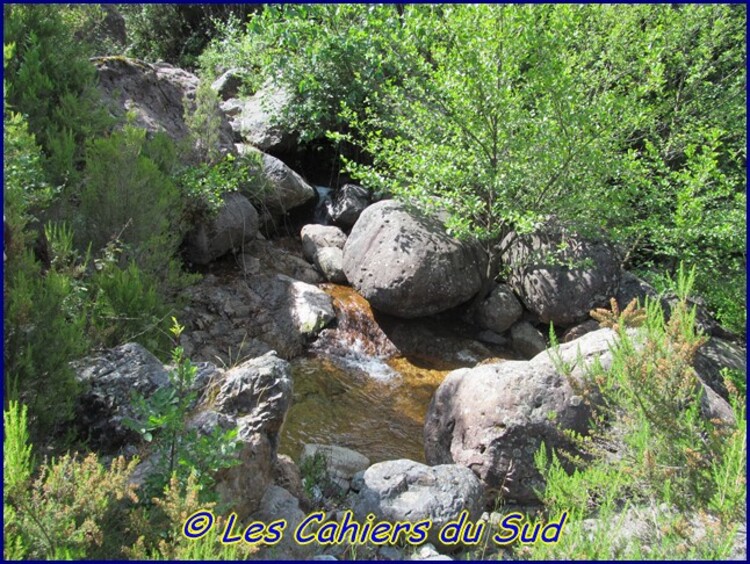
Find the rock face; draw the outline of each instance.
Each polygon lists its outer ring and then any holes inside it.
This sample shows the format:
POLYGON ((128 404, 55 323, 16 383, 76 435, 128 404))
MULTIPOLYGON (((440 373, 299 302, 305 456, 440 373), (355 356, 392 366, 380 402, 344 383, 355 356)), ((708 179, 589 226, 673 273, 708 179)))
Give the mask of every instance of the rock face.
POLYGON ((333 222, 345 228, 349 228, 353 226, 361 214, 371 204, 371 196, 369 191, 364 187, 354 184, 346 184, 335 194, 334 198, 326 203, 327 211, 333 222))
MULTIPOLYGON (((113 112, 119 115, 131 112, 135 115, 135 124, 151 133, 164 132, 175 141, 183 140, 190 132, 184 120, 185 110, 185 99, 192 107, 199 80, 194 74, 165 63, 148 64, 140 60, 121 57, 97 57, 92 60, 98 71, 100 88, 106 101, 110 103, 113 112)), ((235 154, 231 129, 226 119, 222 117, 218 143, 220 151, 225 154, 235 154)))
POLYGON ((280 275, 273 276, 263 275, 239 279, 220 280, 212 275, 207 275, 200 283, 187 289, 184 294, 190 304, 183 310, 181 319, 187 328, 181 338, 181 344, 192 359, 211 360, 218 358, 229 365, 243 358, 254 357, 275 349, 284 358, 292 358, 302 353, 304 347, 321 329, 335 318, 331 297, 317 287, 280 275))
POLYGON ((620 277, 619 259, 613 247, 603 242, 585 240, 571 233, 567 233, 558 226, 551 224, 531 234, 518 236, 514 233, 509 234, 501 245, 506 248, 502 258, 512 270, 508 282, 528 310, 537 315, 542 323, 552 322, 557 326, 570 326, 586 319, 590 310, 603 305, 617 293, 620 277), (566 246, 562 252, 556 252, 560 245, 566 246))
POLYGON ((269 83, 264 85, 256 94, 246 100, 229 99, 222 104, 222 109, 232 116, 230 124, 235 133, 237 138, 250 144, 263 151, 270 151, 276 153, 283 153, 293 148, 296 142, 296 135, 292 132, 285 130, 278 122, 278 117, 291 100, 291 96, 288 92, 269 83))
POLYGON ((241 444, 238 454, 240 464, 220 471, 217 475, 217 490, 222 501, 227 502, 242 520, 256 510, 273 479, 280 430, 291 402, 293 389, 291 369, 288 363, 272 352, 258 358, 247 361, 228 371, 217 385, 219 389, 213 407, 219 414, 230 417, 234 420, 238 430, 238 439, 241 444))
POLYGON ((77 378, 84 385, 84 390, 79 399, 76 411, 77 425, 88 439, 91 447, 106 453, 114 453, 128 444, 133 444, 139 440, 138 435, 123 424, 124 418, 133 418, 137 415, 132 406, 132 392, 148 397, 160 388, 169 385, 169 375, 162 363, 142 346, 136 343, 129 343, 71 363, 77 378))
POLYGON ((344 271, 348 280, 376 309, 399 317, 410 318, 431 315, 448 309, 467 301, 480 289, 482 282, 481 260, 475 250, 449 236, 439 222, 410 213, 401 203, 389 200, 372 205, 364 211, 353 228, 344 248, 344 271))
MULTIPOLYGON (((553 448, 569 446, 562 429, 571 429, 582 434, 587 432, 591 410, 571 386, 567 378, 558 372, 548 353, 544 352, 529 361, 510 361, 457 370, 449 374, 435 393, 428 409, 425 426, 425 453, 428 464, 461 464, 471 469, 489 490, 499 491, 507 487, 506 498, 524 502, 536 502, 535 487, 542 487, 541 477, 535 469, 533 457, 542 442, 553 448)), ((610 329, 602 329, 560 347, 559 354, 565 362, 576 363, 570 378, 579 379, 596 356, 606 369, 611 363, 609 345, 616 335, 610 329), (579 348, 584 362, 576 362, 579 348)))
POLYGON ((326 470, 329 478, 345 493, 349 490, 351 481, 356 474, 367 469, 370 465, 369 459, 363 455, 353 450, 335 445, 306 444, 303 449, 300 459, 301 463, 316 456, 322 456, 326 463, 326 470))
POLYGON ((364 472, 363 483, 354 507, 354 514, 360 522, 370 513, 376 514, 376 521, 385 520, 393 523, 407 521, 414 522, 430 519, 433 524, 429 532, 429 540, 437 545, 439 531, 448 521, 456 519, 464 509, 469 511, 469 521, 475 521, 481 515, 483 492, 481 484, 467 467, 449 464, 430 467, 410 460, 402 459, 377 463, 364 472))
POLYGON ((199 224, 186 237, 187 248, 185 254, 187 259, 197 264, 205 265, 234 249, 240 248, 245 244, 255 239, 259 225, 258 214, 248 199, 238 193, 227 193, 222 196, 223 204, 216 217, 210 221, 199 224))
POLYGON ((488 329, 497 333, 502 333, 509 329, 514 323, 520 319, 523 313, 523 309, 521 304, 513 293, 512 289, 507 284, 498 284, 483 301, 477 310, 476 319, 477 324, 484 329, 488 329))
POLYGON ((304 256, 317 267, 328 281, 336 283, 345 284, 347 280, 343 268, 343 250, 346 240, 346 236, 338 227, 311 224, 303 227, 301 235, 304 256))

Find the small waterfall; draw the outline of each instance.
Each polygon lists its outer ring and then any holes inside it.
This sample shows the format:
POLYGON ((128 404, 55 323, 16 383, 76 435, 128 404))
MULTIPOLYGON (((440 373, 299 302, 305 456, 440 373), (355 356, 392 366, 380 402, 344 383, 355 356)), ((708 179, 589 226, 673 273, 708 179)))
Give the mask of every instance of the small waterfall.
POLYGON ((332 188, 316 185, 314 187, 316 194, 317 200, 313 214, 313 220, 314 224, 327 225, 331 224, 331 218, 328 211, 328 204, 332 199, 332 188))
POLYGON ((337 326, 321 332, 312 348, 315 352, 326 356, 348 368, 359 370, 377 379, 389 379, 398 375, 385 361, 399 355, 399 351, 382 330, 375 320, 370 304, 352 288, 331 284, 326 284, 321 286, 333 299, 333 304, 337 317, 337 326))

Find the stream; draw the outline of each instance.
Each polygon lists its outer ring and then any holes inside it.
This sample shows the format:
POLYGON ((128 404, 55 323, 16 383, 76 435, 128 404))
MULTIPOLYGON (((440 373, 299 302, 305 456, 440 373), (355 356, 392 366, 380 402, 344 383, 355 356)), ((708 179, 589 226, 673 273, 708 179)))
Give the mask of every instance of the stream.
POLYGON ((427 408, 435 390, 451 370, 464 366, 471 366, 489 356, 486 349, 472 352, 470 341, 463 337, 453 324, 442 324, 436 336, 435 320, 383 323, 391 326, 390 334, 395 338, 404 334, 422 336, 434 346, 423 354, 415 353, 404 356, 401 351, 415 348, 401 344, 397 346, 379 325, 367 301, 352 288, 324 283, 321 287, 331 295, 337 316, 336 327, 323 330, 306 356, 293 360, 294 398, 282 432, 280 452, 297 460, 305 443, 334 444, 354 449, 370 458, 371 462, 402 458, 424 462, 423 427, 427 408), (448 338, 459 343, 459 354, 445 355, 448 338))

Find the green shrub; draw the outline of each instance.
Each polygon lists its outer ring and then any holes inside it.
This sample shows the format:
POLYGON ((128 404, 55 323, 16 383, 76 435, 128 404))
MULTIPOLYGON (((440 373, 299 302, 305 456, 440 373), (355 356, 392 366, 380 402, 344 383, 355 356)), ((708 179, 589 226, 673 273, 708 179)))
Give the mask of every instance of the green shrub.
POLYGON ((106 544, 105 537, 111 537, 113 531, 122 526, 126 504, 137 500, 128 479, 138 461, 127 464, 122 457, 115 460, 108 469, 101 465, 93 454, 81 459, 68 455, 42 464, 35 477, 26 427, 26 407, 12 401, 4 414, 4 523, 5 559, 75 559, 103 557, 100 551, 106 544))
POLYGON ((58 185, 68 182, 74 184, 82 164, 85 139, 104 131, 112 123, 101 103, 100 95, 96 87, 96 70, 88 60, 87 45, 74 37, 74 31, 64 20, 59 6, 40 4, 10 4, 4 6, 4 44, 15 44, 15 50, 4 66, 8 104, 14 110, 27 116, 30 130, 46 154, 45 168, 52 183, 58 185))
MULTIPOLYGON (((170 386, 159 389, 147 399, 137 394, 134 395, 134 404, 138 413, 138 419, 127 419, 125 423, 141 435, 146 442, 153 443, 152 457, 155 462, 155 471, 149 475, 147 482, 147 495, 151 497, 162 492, 173 477, 183 486, 187 484, 190 477, 194 477, 201 488, 201 499, 206 500, 215 494, 210 489, 214 482, 214 475, 218 470, 237 464, 238 460, 235 456, 237 429, 225 431, 217 427, 211 435, 200 435, 195 428, 188 428, 187 422, 198 395, 193 386, 197 370, 194 364, 184 356, 184 349, 176 343, 172 353, 172 369, 169 374, 170 386)), ((171 330, 177 342, 183 329, 173 317, 171 330)))

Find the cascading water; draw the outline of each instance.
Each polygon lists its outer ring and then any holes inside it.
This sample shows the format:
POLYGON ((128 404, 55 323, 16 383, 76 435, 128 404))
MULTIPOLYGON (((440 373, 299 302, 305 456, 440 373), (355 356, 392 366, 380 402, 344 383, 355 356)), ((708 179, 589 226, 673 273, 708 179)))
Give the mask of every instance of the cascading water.
POLYGON ((404 457, 423 462, 423 425, 427 407, 433 393, 448 371, 414 366, 405 359, 376 322, 368 302, 349 287, 327 284, 322 286, 332 297, 337 316, 337 326, 323 331, 313 345, 310 356, 292 361, 295 385, 294 402, 287 416, 281 443, 281 451, 297 458, 304 443, 316 442, 344 446, 358 450, 374 461, 404 457))

